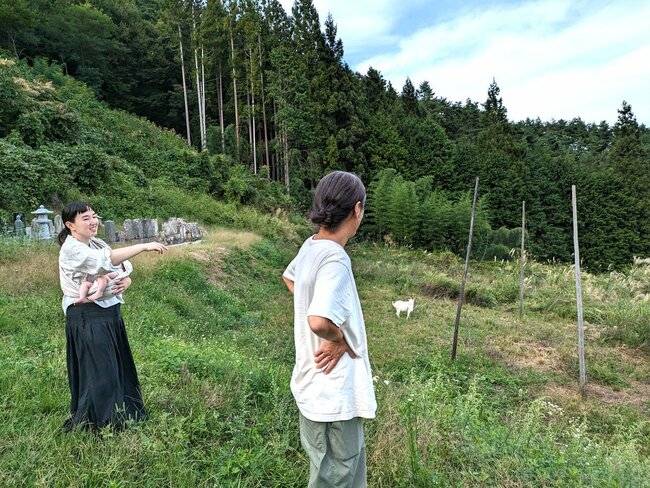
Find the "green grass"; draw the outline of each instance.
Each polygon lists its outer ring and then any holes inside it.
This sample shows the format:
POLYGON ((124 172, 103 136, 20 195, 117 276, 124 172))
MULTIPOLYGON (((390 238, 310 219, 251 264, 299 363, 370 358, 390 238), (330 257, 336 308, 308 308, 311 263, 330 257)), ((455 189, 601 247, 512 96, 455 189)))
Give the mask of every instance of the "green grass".
MULTIPOLYGON (((524 321, 518 321, 518 269, 516 263, 472 263, 460 331, 459 358, 451 362, 450 348, 463 261, 451 255, 355 243, 349 246, 366 320, 379 409, 375 420, 366 422, 370 487, 524 486, 650 486, 650 404, 648 395, 650 366, 644 317, 648 318, 644 272, 635 268, 624 274, 584 276, 588 387, 583 397, 577 386, 575 300, 570 267, 528 265, 524 321), (396 317, 390 301, 414 295, 417 306, 410 319, 396 317)), ((291 299, 279 276, 298 248, 296 240, 274 240, 285 232, 272 230, 268 238, 213 227, 208 241, 174 249, 164 257, 138 256, 124 314, 150 418, 119 434, 106 431, 98 437, 82 432, 63 434, 59 429, 68 412, 64 327, 56 269, 57 246, 44 245, 21 247, 0 241, 0 446, 0 486, 186 486, 305 487, 309 466, 299 442, 297 411, 288 387, 294 358, 291 299)))

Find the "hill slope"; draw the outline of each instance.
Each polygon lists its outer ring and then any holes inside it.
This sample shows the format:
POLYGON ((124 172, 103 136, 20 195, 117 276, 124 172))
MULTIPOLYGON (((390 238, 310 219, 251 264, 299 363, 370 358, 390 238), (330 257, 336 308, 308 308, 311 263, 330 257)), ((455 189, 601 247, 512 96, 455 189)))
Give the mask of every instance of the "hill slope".
POLYGON ((287 226, 279 225, 279 219, 258 216, 252 219, 250 210, 238 209, 239 203, 251 203, 266 211, 288 208, 290 203, 278 185, 262 178, 255 178, 224 156, 196 152, 173 132, 160 129, 148 121, 118 110, 113 110, 97 100, 89 87, 59 73, 59 66, 50 66, 42 60, 31 67, 11 59, 0 58, 0 211, 0 222, 8 223, 15 212, 29 213, 42 203, 56 210, 66 202, 80 198, 89 200, 104 219, 185 217, 206 224, 233 225, 267 229, 270 234, 287 226))

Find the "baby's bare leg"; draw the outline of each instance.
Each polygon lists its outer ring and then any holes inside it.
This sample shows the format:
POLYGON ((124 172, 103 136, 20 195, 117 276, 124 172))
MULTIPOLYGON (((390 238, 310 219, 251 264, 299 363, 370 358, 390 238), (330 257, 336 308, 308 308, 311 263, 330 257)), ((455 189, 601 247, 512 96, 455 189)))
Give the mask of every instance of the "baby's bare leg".
POLYGON ((79 299, 74 302, 76 306, 77 305, 83 303, 85 303, 89 301, 87 297, 88 292, 92 285, 92 282, 86 281, 85 281, 80 285, 79 292, 79 299))
POLYGON ((97 288, 96 292, 92 295, 88 297, 88 300, 94 301, 100 298, 104 293, 106 287, 111 279, 117 276, 117 272, 113 272, 106 275, 99 276, 96 278, 97 288))

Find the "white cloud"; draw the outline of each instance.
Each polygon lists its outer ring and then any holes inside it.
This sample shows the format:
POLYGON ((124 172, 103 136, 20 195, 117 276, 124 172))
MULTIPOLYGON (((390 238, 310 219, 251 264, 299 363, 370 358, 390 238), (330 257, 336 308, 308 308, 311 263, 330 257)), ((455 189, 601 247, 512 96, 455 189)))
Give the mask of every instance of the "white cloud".
MULTIPOLYGON (((642 6, 635 2, 623 2, 585 11, 571 6, 568 2, 549 0, 504 7, 483 8, 479 11, 468 12, 447 22, 422 29, 401 39, 395 47, 394 53, 369 58, 355 67, 364 74, 369 65, 379 70, 399 90, 408 75, 416 85, 427 79, 438 94, 452 100, 485 101, 488 85, 495 76, 511 119, 516 120, 539 116, 542 120, 579 117, 586 121, 615 120, 622 100, 628 100, 640 122, 650 123, 650 96, 646 87, 650 79, 649 49, 650 37, 647 21, 650 17, 650 3, 642 6)), ((341 29, 344 46, 346 42, 345 33, 341 29)))

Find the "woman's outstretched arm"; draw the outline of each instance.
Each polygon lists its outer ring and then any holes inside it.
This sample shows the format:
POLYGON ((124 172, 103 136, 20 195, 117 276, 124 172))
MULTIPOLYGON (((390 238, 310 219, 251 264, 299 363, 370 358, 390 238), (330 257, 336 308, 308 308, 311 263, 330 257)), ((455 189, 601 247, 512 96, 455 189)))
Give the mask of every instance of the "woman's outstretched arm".
POLYGON ((148 242, 111 250, 111 261, 114 266, 116 266, 129 259, 143 252, 155 252, 162 255, 167 249, 167 247, 160 243, 156 242, 148 242))

